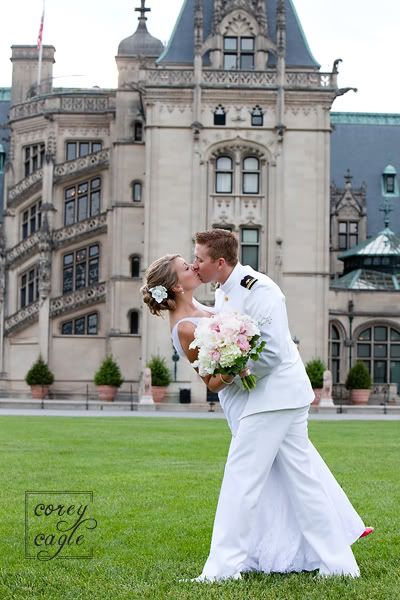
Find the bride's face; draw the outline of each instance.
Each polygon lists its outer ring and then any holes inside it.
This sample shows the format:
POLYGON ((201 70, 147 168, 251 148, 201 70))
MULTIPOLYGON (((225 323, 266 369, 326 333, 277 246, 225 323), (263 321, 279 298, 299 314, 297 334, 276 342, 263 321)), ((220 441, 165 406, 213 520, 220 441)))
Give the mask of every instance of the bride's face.
POLYGON ((173 264, 177 277, 178 281, 179 291, 187 291, 192 290, 198 287, 202 283, 199 278, 196 272, 192 270, 192 265, 188 263, 181 257, 177 257, 173 262, 173 264))

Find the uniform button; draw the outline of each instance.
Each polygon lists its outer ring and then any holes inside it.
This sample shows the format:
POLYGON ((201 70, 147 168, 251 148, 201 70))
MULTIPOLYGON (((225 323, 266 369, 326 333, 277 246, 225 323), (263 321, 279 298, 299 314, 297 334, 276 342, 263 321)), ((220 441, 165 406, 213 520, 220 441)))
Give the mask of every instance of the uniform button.
POLYGON ((229 300, 229 297, 227 296, 225 296, 224 300, 227 301, 229 300))

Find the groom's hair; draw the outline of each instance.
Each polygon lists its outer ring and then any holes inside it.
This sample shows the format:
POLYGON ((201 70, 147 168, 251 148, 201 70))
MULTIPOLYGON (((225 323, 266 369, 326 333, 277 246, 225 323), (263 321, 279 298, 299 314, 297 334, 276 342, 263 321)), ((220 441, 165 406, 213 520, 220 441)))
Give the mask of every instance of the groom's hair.
POLYGON ((234 267, 238 261, 238 242, 236 236, 228 230, 216 228, 202 232, 197 232, 195 235, 195 242, 200 245, 206 245, 210 257, 214 262, 220 258, 224 258, 227 264, 234 267))

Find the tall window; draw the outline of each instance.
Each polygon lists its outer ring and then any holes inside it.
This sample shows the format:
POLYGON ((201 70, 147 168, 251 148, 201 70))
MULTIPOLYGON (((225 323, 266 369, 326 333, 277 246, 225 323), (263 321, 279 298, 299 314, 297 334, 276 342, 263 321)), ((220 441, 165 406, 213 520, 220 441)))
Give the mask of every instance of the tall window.
POLYGON ((135 121, 134 124, 134 140, 137 141, 143 141, 143 123, 140 121, 135 121))
POLYGON ((254 52, 255 46, 253 37, 240 37, 226 36, 224 39, 224 69, 227 70, 237 69, 244 70, 250 70, 254 69, 254 52))
POLYGON ((64 255, 63 258, 63 294, 93 285, 99 281, 99 244, 94 244, 89 246, 64 255))
POLYGON ((332 375, 332 379, 333 383, 340 383, 340 335, 337 326, 331 323, 329 329, 329 361, 330 368, 332 375))
POLYGON ((255 228, 241 228, 241 263, 245 265, 250 265, 253 269, 258 270, 259 266, 259 230, 255 228))
POLYGON ((75 319, 63 322, 61 326, 61 335, 98 335, 98 313, 90 313, 92 314, 83 315, 75 319))
POLYGON ((139 312, 135 310, 134 310, 129 313, 129 315, 130 333, 133 334, 138 334, 139 332, 139 312))
POLYGON ((70 141, 66 143, 66 161, 73 160, 79 157, 83 157, 93 153, 99 152, 102 148, 102 141, 83 140, 85 141, 70 141))
POLYGON ((339 221, 338 225, 339 227, 339 250, 345 250, 350 248, 358 244, 358 222, 354 221, 339 221))
POLYGON ((64 206, 64 225, 66 226, 96 215, 100 213, 101 187, 101 179, 97 177, 90 180, 79 183, 65 189, 64 194, 65 201, 64 206))
POLYGON ((37 170, 41 169, 43 165, 45 153, 45 143, 39 143, 24 147, 24 176, 27 177, 37 170))
POLYGON ((224 108, 222 105, 218 105, 215 110, 214 113, 214 125, 225 126, 226 124, 226 113, 224 108))
POLYGON ((20 308, 23 308, 29 305, 38 300, 39 296, 39 288, 38 265, 35 265, 23 273, 20 278, 20 308))
POLYGON ((251 115, 251 125, 254 126, 263 126, 263 112, 259 105, 256 105, 253 109, 251 115))
POLYGON ((134 181, 132 184, 132 200, 135 202, 142 202, 142 183, 139 181, 134 181))
POLYGON ((258 194, 260 190, 260 167, 259 160, 254 157, 248 157, 243 160, 242 171, 242 194, 258 194))
POLYGON ((139 278, 140 276, 140 256, 134 255, 136 256, 131 257, 131 277, 134 278, 139 278))
POLYGON ((216 159, 216 183, 215 187, 216 193, 224 193, 231 194, 233 190, 233 160, 228 156, 222 156, 216 159))
POLYGON ((392 327, 378 325, 364 329, 359 335, 357 341, 357 359, 363 362, 367 367, 370 373, 374 383, 396 383, 400 392, 400 331, 392 327))
POLYGON ((22 241, 28 237, 40 229, 41 225, 41 207, 42 203, 40 199, 39 201, 27 208, 22 214, 22 241))

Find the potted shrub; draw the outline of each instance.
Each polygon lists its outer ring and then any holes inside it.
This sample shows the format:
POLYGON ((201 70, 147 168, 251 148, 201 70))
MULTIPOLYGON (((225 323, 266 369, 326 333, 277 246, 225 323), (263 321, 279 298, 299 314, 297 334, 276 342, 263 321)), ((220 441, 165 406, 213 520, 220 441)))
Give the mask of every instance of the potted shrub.
POLYGON ((349 371, 345 384, 346 388, 350 390, 350 399, 352 404, 363 405, 368 404, 371 386, 371 378, 367 368, 363 362, 357 362, 349 371))
POLYGON ((33 364, 25 376, 25 381, 31 388, 32 398, 41 400, 48 395, 49 387, 54 381, 54 376, 40 354, 39 357, 33 364))
POLYGON ((171 375, 166 363, 165 359, 158 356, 152 356, 151 359, 147 365, 151 370, 152 382, 152 390, 153 398, 155 402, 160 402, 164 400, 166 393, 167 388, 171 381, 171 375))
POLYGON ((322 360, 318 359, 313 359, 306 363, 305 368, 315 394, 315 398, 311 405, 318 405, 320 401, 321 394, 323 386, 323 374, 326 368, 322 360))
POLYGON ((112 355, 108 355, 104 359, 101 364, 94 377, 94 382, 97 387, 99 398, 102 401, 113 401, 117 393, 118 389, 122 384, 124 380, 117 362, 113 359, 112 355))

